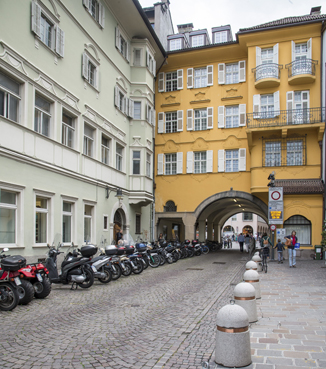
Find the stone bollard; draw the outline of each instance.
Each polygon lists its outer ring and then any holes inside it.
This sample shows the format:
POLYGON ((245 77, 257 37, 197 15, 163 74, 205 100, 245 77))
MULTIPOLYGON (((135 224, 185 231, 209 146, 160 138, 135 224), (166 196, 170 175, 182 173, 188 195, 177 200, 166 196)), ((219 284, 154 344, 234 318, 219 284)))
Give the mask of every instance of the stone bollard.
POLYGON ((260 272, 262 272, 262 260, 258 252, 257 256, 256 253, 252 258, 252 260, 256 262, 258 267, 257 266, 257 271, 260 272))
POLYGON ((257 271, 258 267, 257 263, 255 261, 251 260, 250 262, 249 260, 246 264, 246 270, 253 270, 257 271))
POLYGON ((255 289, 252 285, 252 284, 246 282, 242 282, 238 284, 237 284, 234 289, 234 295, 235 303, 245 309, 248 315, 249 323, 252 323, 258 321, 257 312, 256 299, 255 295, 256 295, 255 289))
POLYGON ((257 271, 251 270, 247 270, 244 274, 243 279, 245 282, 250 283, 252 284, 255 289, 256 293, 256 299, 260 299, 261 297, 260 283, 259 279, 259 275, 257 271))
POLYGON ((217 315, 217 328, 215 354, 215 362, 220 365, 227 367, 243 367, 251 364, 251 350, 250 343, 249 322, 247 313, 241 306, 233 304, 235 303, 231 300, 231 304, 225 306, 220 309, 217 315))

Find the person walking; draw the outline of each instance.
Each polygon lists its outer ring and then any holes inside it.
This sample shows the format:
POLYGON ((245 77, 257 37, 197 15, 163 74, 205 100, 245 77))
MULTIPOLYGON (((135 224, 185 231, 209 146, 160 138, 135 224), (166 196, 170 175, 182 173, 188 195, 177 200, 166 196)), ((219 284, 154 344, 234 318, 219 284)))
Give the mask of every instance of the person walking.
POLYGON ((289 235, 285 237, 286 241, 285 244, 288 248, 289 262, 289 267, 292 268, 290 267, 296 268, 296 252, 295 245, 298 241, 296 236, 296 232, 294 231, 292 231, 291 235, 289 235))
POLYGON ((247 233, 245 237, 245 240, 246 252, 249 252, 250 246, 250 244, 251 238, 249 233, 247 233))
POLYGON ((245 239, 243 234, 241 232, 238 236, 238 241, 240 249, 240 252, 243 252, 243 246, 245 239))
POLYGON ((277 249, 278 255, 278 263, 283 263, 283 250, 285 250, 284 244, 282 242, 281 244, 281 239, 278 239, 278 242, 274 248, 277 249))

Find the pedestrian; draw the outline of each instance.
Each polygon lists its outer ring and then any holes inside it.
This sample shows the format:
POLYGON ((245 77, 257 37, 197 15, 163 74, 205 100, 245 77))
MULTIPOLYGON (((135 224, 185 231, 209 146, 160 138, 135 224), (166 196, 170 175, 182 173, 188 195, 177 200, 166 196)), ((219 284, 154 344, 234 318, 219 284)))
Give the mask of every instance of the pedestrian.
POLYGON ((122 229, 119 229, 116 234, 117 244, 123 237, 123 233, 122 229))
POLYGON ((243 246, 245 239, 243 234, 241 232, 238 236, 238 241, 240 249, 240 252, 243 252, 243 246))
POLYGON ((277 249, 278 255, 278 263, 283 263, 283 250, 285 250, 284 244, 282 242, 281 244, 281 239, 278 239, 278 243, 276 244, 275 249, 277 249))
POLYGON ((245 237, 245 240, 246 252, 249 252, 250 245, 250 241, 251 239, 249 233, 247 233, 245 237))
POLYGON ((285 246, 287 246, 288 250, 289 260, 289 267, 292 268, 290 267, 296 268, 296 252, 295 245, 297 242, 296 232, 294 231, 292 231, 291 235, 286 236, 285 239, 286 239, 285 246))
POLYGON ((264 233, 261 238, 260 243, 262 250, 265 247, 267 247, 272 246, 273 248, 273 245, 270 239, 267 234, 268 233, 264 233))

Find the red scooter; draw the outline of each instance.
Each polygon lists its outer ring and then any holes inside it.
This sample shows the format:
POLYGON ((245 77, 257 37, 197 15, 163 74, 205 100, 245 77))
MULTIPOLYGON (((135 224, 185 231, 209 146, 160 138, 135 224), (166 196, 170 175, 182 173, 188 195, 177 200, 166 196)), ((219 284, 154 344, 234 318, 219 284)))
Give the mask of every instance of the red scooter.
POLYGON ((50 294, 51 290, 51 283, 48 277, 49 272, 45 266, 41 263, 34 263, 29 265, 19 270, 22 281, 29 281, 32 286, 32 292, 28 293, 32 295, 32 299, 33 297, 37 298, 42 299, 46 297, 50 294))

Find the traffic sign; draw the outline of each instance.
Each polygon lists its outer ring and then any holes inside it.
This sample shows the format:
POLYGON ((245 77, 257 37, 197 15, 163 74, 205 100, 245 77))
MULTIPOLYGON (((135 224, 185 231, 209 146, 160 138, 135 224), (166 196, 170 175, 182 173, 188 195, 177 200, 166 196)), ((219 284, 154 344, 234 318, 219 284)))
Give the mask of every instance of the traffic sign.
POLYGON ((270 224, 270 229, 273 231, 277 230, 276 229, 276 225, 272 224, 271 226, 270 224))

